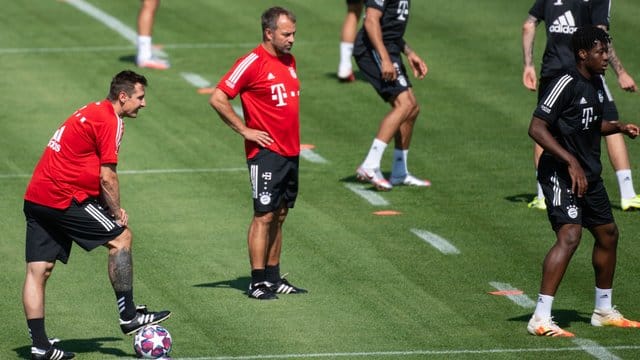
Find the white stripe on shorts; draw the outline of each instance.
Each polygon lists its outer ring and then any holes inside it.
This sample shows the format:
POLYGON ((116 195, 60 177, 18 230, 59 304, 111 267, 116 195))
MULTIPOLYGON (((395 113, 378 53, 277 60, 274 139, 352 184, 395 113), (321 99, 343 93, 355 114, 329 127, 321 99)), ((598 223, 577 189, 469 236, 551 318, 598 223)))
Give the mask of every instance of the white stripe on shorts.
POLYGON ((258 165, 253 164, 251 165, 250 166, 250 178, 252 190, 252 195, 253 199, 257 199, 258 195, 258 165))
POLYGON ((85 207, 85 211, 90 215, 96 220, 101 223, 106 230, 109 231, 113 230, 115 226, 111 219, 107 217, 99 210, 92 204, 90 204, 85 207))

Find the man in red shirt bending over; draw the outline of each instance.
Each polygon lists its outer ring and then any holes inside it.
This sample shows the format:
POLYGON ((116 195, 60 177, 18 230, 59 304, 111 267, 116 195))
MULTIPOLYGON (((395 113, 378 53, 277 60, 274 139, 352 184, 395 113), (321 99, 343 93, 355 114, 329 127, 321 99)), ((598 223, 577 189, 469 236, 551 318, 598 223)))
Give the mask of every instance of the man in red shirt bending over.
POLYGON ((240 58, 218 84, 209 101, 225 123, 245 139, 245 147, 253 195, 254 214, 248 233, 248 245, 252 279, 247 293, 249 297, 261 300, 277 299, 277 294, 305 293, 307 291, 294 286, 280 276, 280 257, 282 242, 282 226, 289 208, 293 208, 298 192, 298 168, 300 148, 299 123, 299 99, 300 87, 296 72, 296 62, 290 52, 293 44, 296 30, 296 20, 293 13, 284 8, 274 7, 262 13, 263 42, 249 53, 240 58), (242 101, 244 120, 234 112, 230 101, 239 94, 242 101))
POLYGON ((55 131, 36 166, 24 198, 24 211, 26 218, 26 277, 23 290, 23 303, 28 326, 32 341, 31 359, 71 359, 76 354, 58 349, 54 340, 47 338, 44 322, 45 287, 57 260, 67 263, 73 241, 87 251, 102 245, 108 248, 108 274, 116 296, 120 319, 120 327, 124 334, 131 335, 144 326, 161 322, 170 316, 170 311, 150 312, 143 306, 135 306, 133 299, 133 270, 131 253, 132 235, 128 227, 128 215, 120 206, 119 183, 116 168, 118 161, 118 152, 124 129, 123 117, 135 118, 141 108, 145 107, 145 94, 146 78, 131 71, 121 71, 112 80, 108 97, 102 101, 90 103, 77 110, 55 131))

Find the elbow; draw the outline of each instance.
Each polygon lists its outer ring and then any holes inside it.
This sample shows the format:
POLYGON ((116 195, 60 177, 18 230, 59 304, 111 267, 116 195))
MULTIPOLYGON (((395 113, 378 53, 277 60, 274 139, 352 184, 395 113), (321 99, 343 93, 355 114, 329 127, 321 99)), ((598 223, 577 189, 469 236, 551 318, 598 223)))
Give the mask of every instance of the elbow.
POLYGON ((531 21, 525 21, 523 24, 522 28, 522 32, 523 36, 528 37, 532 37, 535 33, 536 27, 536 23, 531 21))
POLYGON ((538 142, 537 140, 539 137, 539 132, 537 128, 532 124, 531 124, 528 130, 528 136, 533 140, 537 142, 538 142))
POLYGON ((215 88, 209 100, 209 103, 212 108, 218 112, 220 112, 220 110, 225 102, 225 101, 228 102, 228 99, 225 93, 221 90, 217 88, 215 88))

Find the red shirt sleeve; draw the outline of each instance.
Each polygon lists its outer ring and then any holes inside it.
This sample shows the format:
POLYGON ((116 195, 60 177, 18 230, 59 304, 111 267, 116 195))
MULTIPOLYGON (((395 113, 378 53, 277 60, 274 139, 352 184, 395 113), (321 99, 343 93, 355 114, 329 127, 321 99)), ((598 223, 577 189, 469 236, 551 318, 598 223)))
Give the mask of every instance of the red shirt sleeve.
POLYGON ((233 66, 222 78, 218 84, 217 87, 227 94, 231 98, 235 98, 240 92, 242 90, 249 86, 255 77, 258 71, 257 66, 251 66, 257 63, 258 56, 255 51, 254 51, 237 60, 233 66))

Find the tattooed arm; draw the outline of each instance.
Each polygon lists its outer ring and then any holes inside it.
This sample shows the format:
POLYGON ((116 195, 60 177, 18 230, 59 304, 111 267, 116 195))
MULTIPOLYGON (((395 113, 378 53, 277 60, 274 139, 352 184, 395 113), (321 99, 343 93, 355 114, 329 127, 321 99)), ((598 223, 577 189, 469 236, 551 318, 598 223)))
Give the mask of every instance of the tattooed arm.
MULTIPOLYGON (((609 63, 613 69, 617 76, 619 86, 623 89, 630 92, 635 92, 638 88, 633 78, 627 73, 622 64, 620 59, 619 59, 612 43, 609 46, 609 63)), ((607 26, 603 25, 598 25, 598 27, 608 32, 607 26)))
POLYGON ((114 216, 117 222, 126 227, 128 223, 128 216, 124 210, 120 206, 120 196, 118 176, 116 172, 116 164, 102 164, 100 172, 101 200, 107 206, 112 216, 114 216))
POLYGON ((411 68, 415 77, 419 79, 423 79, 428 72, 428 68, 424 60, 417 55, 409 46, 407 43, 404 43, 403 51, 409 62, 411 68))
POLYGON ((522 78, 523 84, 528 90, 535 91, 537 87, 537 80, 535 68, 533 61, 533 55, 536 28, 539 23, 539 19, 529 14, 523 25, 522 30, 522 40, 523 62, 523 73, 522 78))

